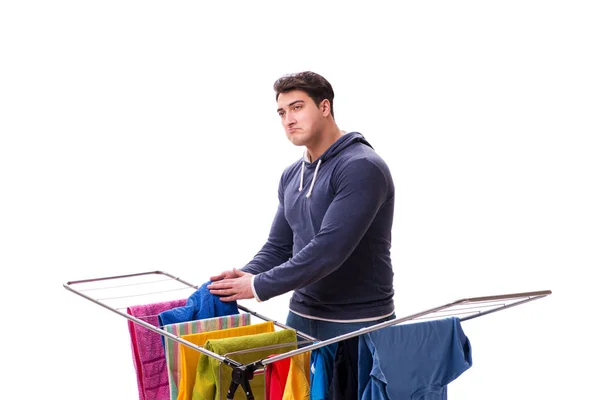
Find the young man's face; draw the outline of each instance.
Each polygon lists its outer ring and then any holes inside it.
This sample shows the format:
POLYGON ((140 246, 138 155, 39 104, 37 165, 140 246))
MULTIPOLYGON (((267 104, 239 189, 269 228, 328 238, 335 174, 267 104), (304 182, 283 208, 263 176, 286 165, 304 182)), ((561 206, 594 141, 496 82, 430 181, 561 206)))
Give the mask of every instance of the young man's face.
POLYGON ((325 120, 325 110, 319 108, 315 103, 305 92, 298 90, 292 91, 280 94, 277 101, 277 111, 280 116, 282 124, 288 138, 294 145, 311 147, 319 141, 325 120))

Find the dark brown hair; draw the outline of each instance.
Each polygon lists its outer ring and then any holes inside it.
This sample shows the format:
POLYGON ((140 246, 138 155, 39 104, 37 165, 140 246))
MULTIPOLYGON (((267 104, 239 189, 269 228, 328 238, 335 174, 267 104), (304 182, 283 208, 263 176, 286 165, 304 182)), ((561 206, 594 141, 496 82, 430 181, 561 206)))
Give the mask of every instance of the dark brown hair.
POLYGON ((275 81, 274 85, 274 89, 276 93, 276 101, 280 94, 295 90, 299 90, 305 92, 314 101, 317 106, 325 99, 329 100, 331 113, 332 117, 334 117, 333 106, 334 92, 332 86, 325 78, 318 74, 310 71, 306 71, 285 75, 275 81))

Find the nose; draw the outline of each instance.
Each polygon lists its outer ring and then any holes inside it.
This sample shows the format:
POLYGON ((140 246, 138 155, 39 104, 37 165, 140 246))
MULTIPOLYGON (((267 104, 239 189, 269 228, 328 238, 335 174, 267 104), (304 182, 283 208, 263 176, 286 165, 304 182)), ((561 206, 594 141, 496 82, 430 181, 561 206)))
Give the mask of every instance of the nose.
POLYGON ((285 126, 290 126, 297 122, 292 114, 293 113, 286 113, 285 115, 284 122, 285 126))

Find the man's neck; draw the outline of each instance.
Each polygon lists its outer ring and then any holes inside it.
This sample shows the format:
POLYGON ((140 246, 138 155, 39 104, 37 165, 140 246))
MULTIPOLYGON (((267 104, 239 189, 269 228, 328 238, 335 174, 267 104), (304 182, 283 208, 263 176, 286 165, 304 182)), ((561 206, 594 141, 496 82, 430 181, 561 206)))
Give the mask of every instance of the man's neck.
POLYGON ((306 146, 308 160, 312 163, 315 160, 319 158, 327 149, 341 137, 345 132, 340 130, 335 124, 329 131, 322 136, 322 140, 314 146, 306 146))

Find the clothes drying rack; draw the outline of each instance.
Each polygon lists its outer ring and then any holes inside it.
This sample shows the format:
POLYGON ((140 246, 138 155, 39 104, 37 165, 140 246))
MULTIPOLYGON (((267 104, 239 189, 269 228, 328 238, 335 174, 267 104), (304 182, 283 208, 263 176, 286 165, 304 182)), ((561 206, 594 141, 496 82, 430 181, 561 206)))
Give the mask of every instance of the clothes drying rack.
MULTIPOLYGON (((396 318, 329 339, 322 341, 296 330, 296 335, 304 340, 296 343, 304 346, 264 359, 258 359, 250 363, 243 364, 227 356, 217 354, 147 322, 124 311, 130 304, 118 304, 126 299, 137 299, 137 304, 150 304, 143 298, 151 298, 154 302, 187 298, 200 287, 164 271, 151 271, 139 273, 72 281, 62 284, 66 289, 129 320, 166 338, 174 341, 215 359, 232 369, 230 384, 226 399, 232 400, 238 387, 241 386, 248 400, 254 400, 250 382, 256 374, 264 372, 264 367, 274 362, 383 328, 398 324, 453 317, 457 317, 462 322, 527 303, 550 295, 552 291, 546 290, 460 299, 453 302, 405 316, 396 318)), ((238 303, 238 309, 265 321, 270 321, 281 329, 293 329, 279 322, 253 311, 238 303)), ((290 345, 294 343, 286 343, 278 346, 290 345)), ((259 350, 264 348, 251 349, 259 350)))

